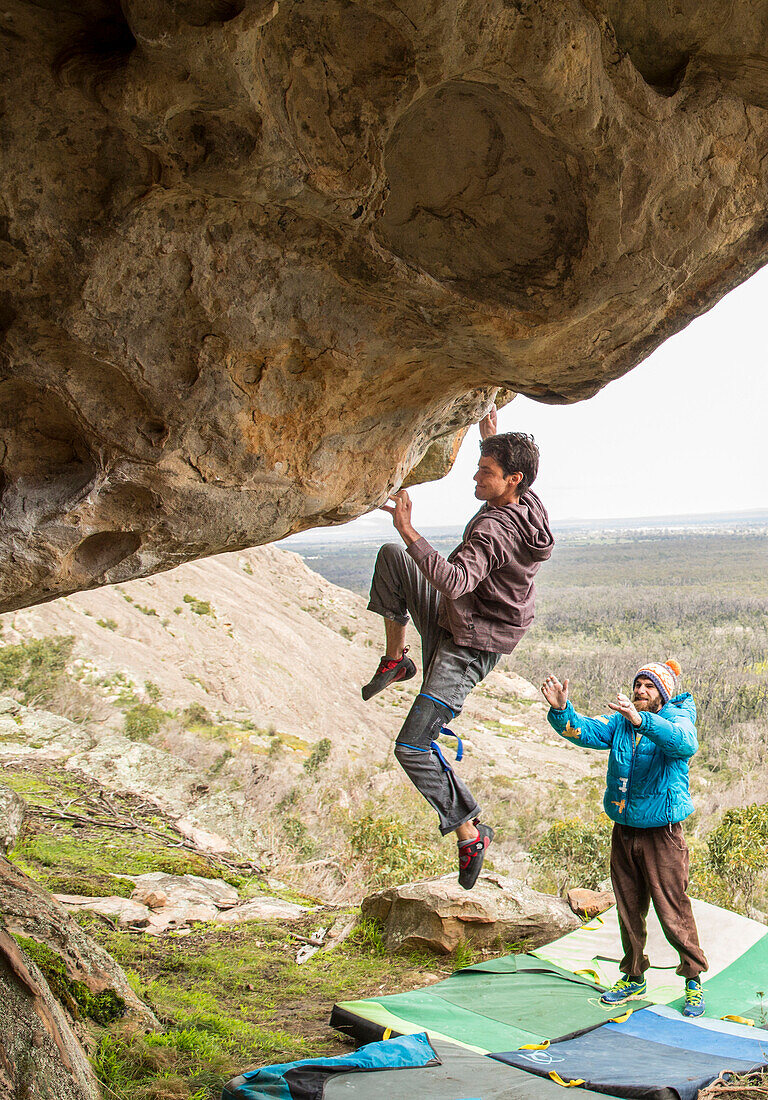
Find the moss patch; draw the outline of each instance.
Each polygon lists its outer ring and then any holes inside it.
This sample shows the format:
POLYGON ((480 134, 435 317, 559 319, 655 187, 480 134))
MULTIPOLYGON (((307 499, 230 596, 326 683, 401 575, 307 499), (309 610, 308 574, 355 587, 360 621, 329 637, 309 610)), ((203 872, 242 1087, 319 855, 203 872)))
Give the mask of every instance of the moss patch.
POLYGON ((76 1018, 85 1017, 103 1026, 110 1024, 124 1015, 126 1010, 125 1001, 112 990, 107 990, 94 995, 83 982, 69 978, 63 961, 59 955, 48 947, 28 938, 16 935, 15 939, 24 952, 40 969, 54 995, 70 1012, 76 1018))
POLYGON ((10 858, 21 866, 26 872, 52 889, 48 883, 63 876, 108 882, 107 875, 137 875, 153 872, 163 872, 176 875, 192 874, 210 878, 224 878, 222 869, 198 855, 176 847, 164 847, 162 841, 140 833, 106 829, 74 828, 63 822, 54 834, 36 831, 34 818, 11 851, 10 858))

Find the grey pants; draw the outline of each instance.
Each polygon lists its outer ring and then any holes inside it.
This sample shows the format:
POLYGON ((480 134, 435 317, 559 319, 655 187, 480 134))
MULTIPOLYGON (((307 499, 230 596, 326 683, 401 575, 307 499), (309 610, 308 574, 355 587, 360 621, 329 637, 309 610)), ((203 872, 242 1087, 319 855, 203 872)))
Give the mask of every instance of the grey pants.
POLYGON ((421 689, 403 725, 395 745, 395 756, 414 785, 438 813, 440 831, 444 835, 480 815, 480 808, 468 788, 431 748, 431 742, 439 736, 440 729, 460 713, 467 695, 498 664, 501 654, 457 645, 448 631, 439 626, 437 619, 441 596, 430 584, 401 545, 385 544, 379 551, 372 580, 368 609, 388 619, 404 624, 411 618, 421 638, 424 674, 421 689))

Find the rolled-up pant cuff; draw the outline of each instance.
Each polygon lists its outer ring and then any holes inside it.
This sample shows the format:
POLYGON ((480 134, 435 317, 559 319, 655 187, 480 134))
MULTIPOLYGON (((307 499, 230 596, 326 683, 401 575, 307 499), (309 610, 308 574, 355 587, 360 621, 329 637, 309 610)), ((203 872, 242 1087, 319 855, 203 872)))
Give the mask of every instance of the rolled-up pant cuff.
POLYGON ((386 619, 406 625, 410 622, 410 615, 397 613, 385 608, 374 601, 372 599, 367 606, 367 610, 372 612, 386 619))
POLYGON ((447 825, 440 824, 439 828, 442 835, 446 835, 454 831, 461 826, 472 821, 480 817, 481 811, 479 804, 475 804, 475 807, 462 819, 447 825))

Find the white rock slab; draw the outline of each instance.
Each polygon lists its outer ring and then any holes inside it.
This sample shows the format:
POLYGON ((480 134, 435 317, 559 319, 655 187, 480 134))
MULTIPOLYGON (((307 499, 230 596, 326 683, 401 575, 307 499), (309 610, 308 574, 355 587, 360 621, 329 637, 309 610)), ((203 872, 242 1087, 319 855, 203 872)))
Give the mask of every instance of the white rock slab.
POLYGON ((54 894, 53 897, 71 911, 84 911, 91 912, 108 917, 113 920, 121 927, 135 926, 142 927, 148 926, 152 917, 152 912, 147 906, 132 900, 119 897, 89 897, 74 895, 54 894))
POLYGON ((153 910, 168 907, 188 907, 192 905, 212 906, 216 910, 230 908, 238 903, 239 895, 236 888, 218 879, 211 879, 193 875, 175 875, 159 872, 155 872, 134 876, 136 887, 131 895, 132 899, 148 906, 153 910))
POLYGON ((310 908, 269 896, 264 896, 252 900, 220 913, 217 919, 220 923, 231 924, 244 922, 250 920, 294 920, 299 919, 312 911, 310 908))

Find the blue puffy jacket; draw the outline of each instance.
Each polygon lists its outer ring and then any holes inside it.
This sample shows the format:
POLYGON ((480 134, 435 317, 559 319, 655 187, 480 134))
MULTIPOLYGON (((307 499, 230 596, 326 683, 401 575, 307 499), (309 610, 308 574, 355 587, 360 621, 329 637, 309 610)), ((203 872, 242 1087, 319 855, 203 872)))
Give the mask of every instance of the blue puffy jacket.
POLYGON ((694 810, 689 791, 689 760, 698 749, 696 726, 696 708, 692 695, 685 693, 672 698, 657 714, 641 710, 642 724, 637 728, 616 711, 593 719, 576 713, 570 701, 563 710, 550 709, 547 716, 550 724, 560 735, 573 743, 597 749, 610 749, 604 805, 605 812, 613 821, 633 827, 648 828, 682 821, 694 810))

